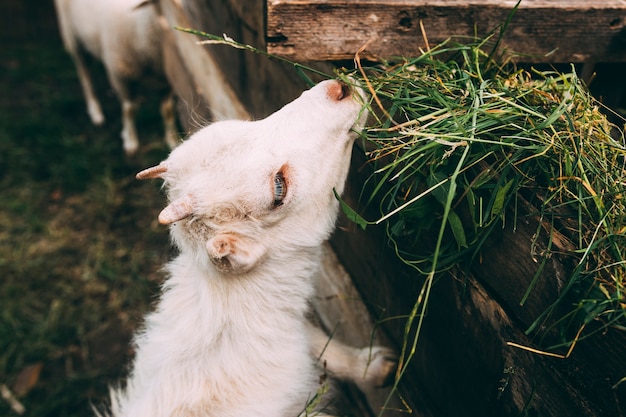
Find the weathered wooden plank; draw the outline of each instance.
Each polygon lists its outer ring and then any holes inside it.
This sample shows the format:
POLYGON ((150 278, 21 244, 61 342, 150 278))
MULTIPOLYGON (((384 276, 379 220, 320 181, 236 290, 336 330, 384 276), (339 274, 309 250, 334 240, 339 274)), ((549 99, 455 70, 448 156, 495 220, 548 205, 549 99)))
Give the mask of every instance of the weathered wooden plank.
MULTIPOLYGON (((323 256, 319 271, 316 278, 316 293, 311 302, 317 319, 322 328, 335 339, 356 347, 362 347, 378 345, 385 346, 392 346, 381 329, 376 327, 369 312, 354 285, 352 279, 342 266, 330 245, 326 244, 324 248, 323 256)), ((360 395, 353 386, 349 385, 344 388, 353 398, 363 396, 370 410, 377 416, 383 409, 385 417, 405 416, 405 413, 397 413, 403 406, 401 400, 396 394, 392 393, 391 387, 372 387, 360 395)), ((364 415, 368 412, 359 401, 353 401, 352 407, 361 406, 361 412, 353 411, 354 415, 364 415)), ((414 417, 423 417, 420 413, 414 417)))
MULTIPOLYGON (((194 133, 199 127, 196 121, 201 120, 212 120, 213 116, 210 111, 210 107, 206 99, 202 94, 202 90, 198 88, 192 75, 180 54, 173 31, 169 27, 165 27, 163 33, 163 52, 164 69, 166 76, 176 95, 179 99, 176 103, 179 120, 185 132, 194 133)), ((164 18, 161 22, 168 22, 164 18)))
MULTIPOLYGON (((420 25, 423 25, 430 47, 452 36, 469 37, 477 35, 481 38, 505 21, 516 2, 493 0, 462 1, 372 0, 267 0, 267 44, 268 52, 296 61, 307 61, 352 59, 356 51, 366 46, 360 57, 374 59, 398 56, 415 56, 427 47, 420 25)), ((619 0, 596 0, 542 1, 524 0, 518 9, 505 36, 502 46, 508 50, 523 54, 525 62, 549 62, 626 61, 626 2, 619 0)))
MULTIPOLYGON (((179 54, 184 60, 184 66, 193 78, 192 83, 197 94, 204 98, 209 105, 212 113, 216 119, 248 118, 249 114, 238 98, 230 84, 226 82, 225 72, 212 55, 202 46, 198 44, 196 38, 180 31, 173 30, 171 35, 167 35, 176 45, 179 54)), ((179 2, 164 0, 159 3, 162 12, 167 22, 167 26, 171 28, 178 27, 190 27, 190 23, 179 2)), ((179 83, 173 82, 174 87, 179 83)), ((193 100, 187 103, 193 104, 193 100)))
MULTIPOLYGON (((269 59, 265 56, 222 45, 196 45, 203 38, 175 31, 179 42, 184 42, 185 51, 181 52, 182 57, 188 67, 194 68, 194 82, 200 85, 209 85, 212 81, 221 82, 233 91, 235 100, 239 101, 253 119, 264 117, 299 95, 307 86, 290 65, 269 59), (209 65, 204 64, 205 56, 209 56, 219 67, 217 72, 209 65), (221 72, 221 81, 215 74, 221 72)), ((226 34, 237 41, 263 49, 265 48, 264 15, 265 0, 227 0, 221 1, 199 0, 159 0, 178 13, 176 20, 168 17, 169 23, 218 35, 226 34)), ((320 63, 315 66, 327 72, 332 72, 332 67, 327 63, 320 63)), ((214 94, 211 88, 203 88, 201 94, 207 99, 214 94)), ((224 106, 219 97, 215 97, 215 105, 224 106)), ((232 101, 234 97, 226 97, 224 103, 232 101)), ((218 85, 217 93, 222 88, 218 85)))

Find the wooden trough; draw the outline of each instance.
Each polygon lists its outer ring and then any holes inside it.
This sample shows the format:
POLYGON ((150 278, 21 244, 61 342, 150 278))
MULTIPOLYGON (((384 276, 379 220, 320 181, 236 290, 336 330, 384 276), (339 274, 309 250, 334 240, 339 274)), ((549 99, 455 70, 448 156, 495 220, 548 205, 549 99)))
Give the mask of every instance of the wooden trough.
MULTIPOLYGON (((514 229, 507 227, 487 244, 481 259, 464 277, 442 275, 435 283, 426 321, 411 364, 381 415, 448 416, 622 416, 626 414, 626 384, 617 384, 626 374, 626 331, 611 330, 578 343, 568 359, 545 356, 508 345, 508 341, 531 347, 535 343, 523 333, 559 293, 558 280, 548 278, 564 274, 568 266, 552 259, 527 303, 522 308, 519 303, 538 267, 528 254, 538 224, 531 219, 514 229)), ((238 41, 296 61, 304 61, 330 74, 334 61, 350 59, 363 46, 362 58, 378 59, 398 55, 412 55, 451 36, 483 36, 507 18, 516 1, 479 0, 475 1, 353 0, 228 0, 221 2, 205 0, 159 0, 165 26, 197 29, 217 35, 224 33, 238 41)), ((369 226, 365 232, 343 218, 327 249, 315 309, 320 322, 337 337, 358 346, 370 343, 372 339, 402 348, 405 320, 416 300, 421 283, 416 273, 400 262, 389 247, 383 229, 369 226)), ((260 118, 274 111, 307 88, 291 65, 252 53, 220 45, 199 45, 197 36, 171 29, 168 34, 166 63, 169 76, 180 98, 181 119, 190 132, 197 128, 197 121, 215 118, 260 118)), ((626 4, 622 1, 525 1, 518 8, 503 46, 526 55, 529 62, 558 63, 626 62, 626 4)), ((391 390, 378 390, 362 396, 346 386, 355 415, 380 414, 391 390)), ((355 207, 367 172, 364 153, 356 148, 345 199, 355 207)))

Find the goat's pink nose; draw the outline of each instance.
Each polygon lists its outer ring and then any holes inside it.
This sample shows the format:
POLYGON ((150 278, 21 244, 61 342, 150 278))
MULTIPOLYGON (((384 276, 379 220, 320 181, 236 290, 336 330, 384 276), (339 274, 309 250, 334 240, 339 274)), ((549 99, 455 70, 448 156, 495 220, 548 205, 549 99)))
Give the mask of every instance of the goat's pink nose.
POLYGON ((327 91, 327 96, 332 100, 336 101, 340 101, 345 98, 350 96, 350 91, 349 87, 345 84, 338 81, 334 81, 328 84, 327 91))

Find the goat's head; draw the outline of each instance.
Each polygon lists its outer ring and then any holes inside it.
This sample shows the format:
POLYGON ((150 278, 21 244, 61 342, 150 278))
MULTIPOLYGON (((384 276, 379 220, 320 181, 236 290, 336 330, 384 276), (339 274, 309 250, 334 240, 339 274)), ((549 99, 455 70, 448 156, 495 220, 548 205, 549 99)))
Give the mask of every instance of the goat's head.
POLYGON ((362 91, 333 80, 320 83, 266 119, 252 122, 228 121, 217 122, 197 132, 177 148, 159 165, 140 172, 138 178, 164 178, 170 204, 158 215, 161 224, 170 224, 174 241, 184 251, 192 251, 198 260, 225 273, 245 273, 269 256, 283 256, 304 248, 318 246, 332 232, 339 207, 332 191, 342 192, 349 167, 352 145, 366 116, 366 111, 362 109, 362 91))

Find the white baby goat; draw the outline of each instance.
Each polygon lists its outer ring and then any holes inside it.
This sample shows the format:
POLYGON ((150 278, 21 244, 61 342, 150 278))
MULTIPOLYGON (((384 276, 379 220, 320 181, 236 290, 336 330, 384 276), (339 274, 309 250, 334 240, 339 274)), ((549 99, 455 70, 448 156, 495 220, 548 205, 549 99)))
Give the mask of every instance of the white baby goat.
MULTIPOLYGON (((140 82, 141 78, 147 74, 157 75, 165 87, 167 87, 163 71, 162 52, 162 30, 155 4, 151 1, 139 0, 54 0, 61 34, 64 46, 74 61, 87 106, 87 110, 93 124, 100 125, 104 122, 104 116, 99 102, 94 92, 90 75, 85 64, 85 51, 104 63, 109 81, 121 102, 123 127, 121 134, 125 153, 132 156, 139 147, 134 118, 134 114, 137 106, 131 84, 140 82)), ((177 145, 173 96, 169 88, 161 104, 161 112, 165 128, 165 141, 172 148, 177 145)))
POLYGON ((138 173, 137 178, 164 178, 170 204, 159 214, 160 223, 170 225, 173 241, 181 252, 168 266, 169 275, 156 311, 147 316, 144 330, 135 337, 136 355, 126 387, 112 392, 112 416, 122 417, 298 417, 315 394, 323 371, 315 367, 319 356, 332 376, 353 380, 360 386, 382 385, 394 371, 396 363, 392 351, 379 347, 352 348, 333 341, 327 346, 328 337, 308 323, 306 316, 321 255, 321 246, 333 230, 339 207, 332 188, 341 194, 347 176, 356 129, 361 129, 365 114, 355 97, 362 93, 336 81, 322 82, 266 119, 258 121, 220 121, 205 128, 180 145, 163 163, 138 173))

